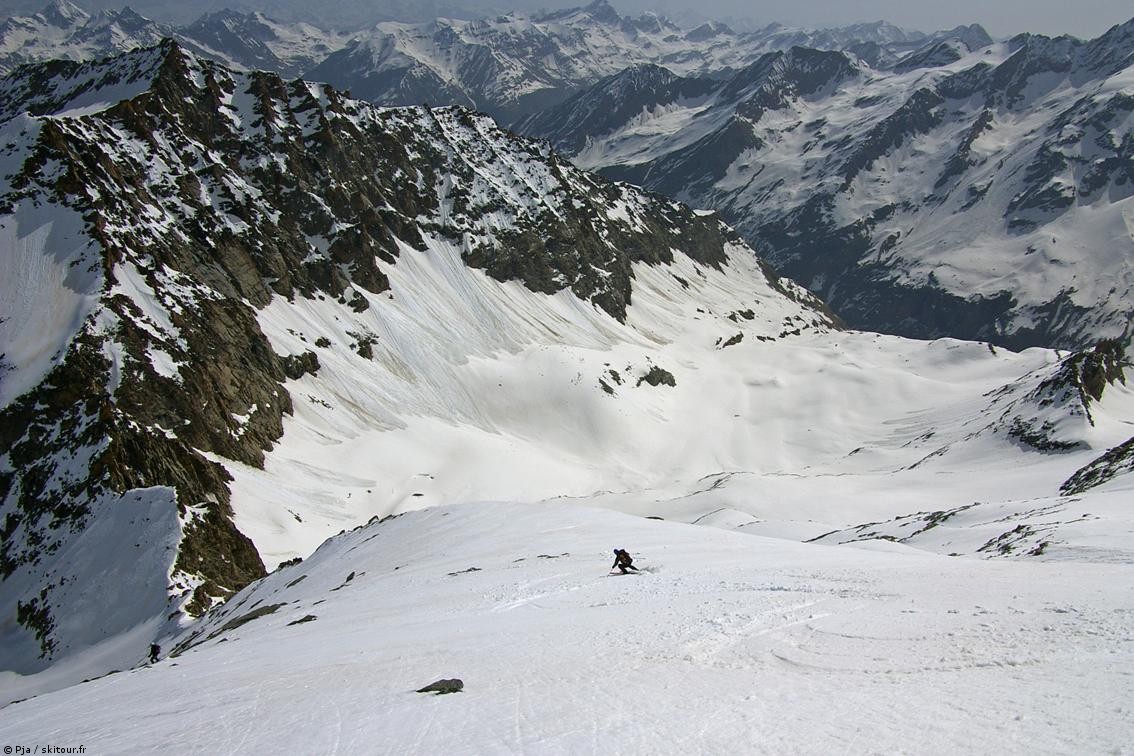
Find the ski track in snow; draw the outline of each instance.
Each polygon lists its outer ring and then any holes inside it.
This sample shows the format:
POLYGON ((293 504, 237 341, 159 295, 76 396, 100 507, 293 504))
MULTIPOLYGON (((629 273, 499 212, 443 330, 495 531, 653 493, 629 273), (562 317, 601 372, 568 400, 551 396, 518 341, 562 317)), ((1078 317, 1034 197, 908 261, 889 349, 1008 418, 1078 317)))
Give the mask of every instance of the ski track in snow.
POLYGON ((439 753, 749 752, 758 753, 962 752, 1127 753, 1134 734, 1134 595, 1126 566, 956 559, 906 550, 891 552, 795 543, 676 523, 659 522, 573 505, 469 505, 413 513, 338 536, 300 565, 283 569, 238 595, 202 628, 208 633, 257 606, 283 604, 282 608, 160 662, 9 706, 0 712, 0 742, 81 742, 98 754, 158 749, 174 752, 439 753), (606 580, 610 543, 626 544, 642 567, 661 569, 623 580, 606 580), (466 683, 461 694, 429 697, 412 691, 436 679, 454 675, 466 683), (317 620, 289 626, 307 614, 317 620))

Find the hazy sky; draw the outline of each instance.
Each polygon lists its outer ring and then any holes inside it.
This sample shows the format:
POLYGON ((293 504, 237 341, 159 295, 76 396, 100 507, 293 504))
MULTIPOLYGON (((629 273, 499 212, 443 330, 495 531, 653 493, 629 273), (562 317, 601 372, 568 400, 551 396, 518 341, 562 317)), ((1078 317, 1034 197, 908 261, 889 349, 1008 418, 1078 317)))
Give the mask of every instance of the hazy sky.
MULTIPOLYGON (((906 28, 930 31, 976 22, 982 24, 993 36, 1006 36, 1027 30, 1054 36, 1066 33, 1088 39, 1134 17, 1134 1, 1122 0, 695 0, 608 0, 623 15, 635 15, 644 10, 654 10, 687 23, 696 17, 746 19, 761 25, 775 21, 792 26, 829 27, 864 21, 885 20, 906 28)), ((315 21, 372 14, 376 9, 399 8, 418 12, 444 8, 451 15, 454 8, 483 8, 491 13, 511 8, 527 11, 587 5, 591 0, 321 0, 317 5, 305 0, 71 0, 88 11, 129 4, 143 14, 159 20, 195 18, 205 11, 228 6, 244 10, 259 8, 277 17, 303 16, 315 21)), ((22 14, 45 6, 48 0, 0 0, 0 15, 22 14)))

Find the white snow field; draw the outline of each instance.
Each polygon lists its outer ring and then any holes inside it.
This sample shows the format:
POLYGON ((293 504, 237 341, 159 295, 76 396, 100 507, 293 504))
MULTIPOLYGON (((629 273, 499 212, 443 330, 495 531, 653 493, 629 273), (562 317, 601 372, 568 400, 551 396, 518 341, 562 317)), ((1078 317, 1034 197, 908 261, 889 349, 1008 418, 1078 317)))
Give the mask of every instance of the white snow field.
POLYGON ((1130 753, 1134 739, 1134 599, 1128 565, 949 558, 887 543, 867 548, 803 544, 559 503, 542 505, 477 504, 429 509, 360 528, 330 540, 304 563, 285 567, 237 596, 186 639, 180 655, 10 706, 0 712, 0 744, 85 745, 88 753, 373 753, 377 754, 624 753, 1130 753), (608 576, 614 546, 630 549, 644 574, 608 576), (460 678, 464 691, 446 696, 413 692, 441 678, 460 678))

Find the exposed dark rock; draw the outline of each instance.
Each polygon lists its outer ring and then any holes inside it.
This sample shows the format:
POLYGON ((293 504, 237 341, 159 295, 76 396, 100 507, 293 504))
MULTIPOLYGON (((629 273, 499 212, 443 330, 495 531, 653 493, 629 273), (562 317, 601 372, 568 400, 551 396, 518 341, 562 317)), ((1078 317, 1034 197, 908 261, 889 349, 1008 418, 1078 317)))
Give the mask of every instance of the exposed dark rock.
MULTIPOLYGON (((976 550, 980 552, 992 552, 1001 556, 1007 556, 1024 546, 1032 542, 1037 535, 1037 531, 1030 524, 1020 524, 1014 528, 990 540, 976 550)), ((1027 554, 1031 555, 1041 555, 1046 547, 1042 543, 1033 547, 1027 554)))
POLYGON ((844 163, 841 172, 846 188, 860 172, 869 167, 878 159, 914 136, 927 132, 942 122, 944 115, 940 107, 945 100, 934 90, 924 88, 918 90, 893 114, 877 124, 859 144, 856 150, 844 163))
POLYGON ((355 579, 356 573, 352 571, 346 577, 342 583, 338 586, 330 590, 333 592, 340 590, 345 587, 355 579))
POLYGON ((558 104, 519 121, 513 128, 520 133, 538 135, 549 140, 555 148, 569 154, 577 153, 585 144, 588 137, 608 133, 644 110, 667 105, 682 100, 705 96, 720 85, 712 80, 680 77, 656 64, 634 66, 602 80, 558 104))
POLYGON ((215 637, 220 634, 240 627, 254 620, 274 613, 286 605, 281 603, 262 606, 252 610, 228 621, 217 630, 210 634, 210 638, 215 637))
POLYGON ((740 343, 743 341, 744 335, 742 332, 739 332, 726 340, 721 344, 721 349, 726 348, 740 343))
POLYGON ((281 360, 283 372, 289 379, 296 380, 308 374, 314 374, 321 368, 317 355, 312 351, 306 351, 301 354, 295 355, 291 355, 281 360))
POLYGON ((945 41, 933 43, 927 47, 909 54, 900 60, 893 66, 893 70, 899 72, 907 72, 923 68, 932 68, 949 64, 961 59, 961 53, 954 44, 945 41))
POLYGON ((640 386, 644 382, 652 386, 666 385, 672 387, 676 387, 676 382, 674 377, 669 371, 657 366, 651 366, 650 370, 638 379, 636 386, 640 386))
POLYGON ((1009 437, 1035 450, 1047 452, 1062 452, 1082 448, 1085 442, 1075 439, 1059 438, 1051 413, 1057 412, 1059 417, 1080 418, 1088 425, 1094 424, 1090 406, 1102 398, 1107 385, 1124 381, 1126 364, 1123 346, 1116 341, 1102 341, 1093 349, 1072 354, 1066 358, 1045 378, 1021 399, 1011 404, 1001 417, 999 423, 1009 437))
POLYGON ((1029 447, 1038 451, 1049 452, 1064 452, 1071 451, 1084 447, 1081 442, 1060 441, 1054 438, 1055 426, 1047 421, 1038 425, 1031 424, 1018 417, 1007 432, 1010 437, 1029 447))
POLYGON ((1120 342, 1113 340, 1103 340, 1090 350, 1076 353, 1063 360, 1056 372, 1038 386, 1033 396, 1040 406, 1046 406, 1064 400, 1069 393, 1090 419, 1090 403, 1100 401, 1107 385, 1118 383, 1125 385, 1125 370, 1130 364, 1126 361, 1125 350, 1120 342))
POLYGON ((992 125, 994 118, 991 110, 985 108, 967 131, 953 156, 949 159, 935 185, 935 189, 940 189, 948 184, 950 180, 963 174, 970 165, 971 148, 974 142, 992 125))
POLYGON ((452 679, 444 679, 438 680, 424 687, 417 690, 418 693, 435 693, 439 695, 460 692, 463 690, 464 684, 462 680, 454 678, 452 679))
POLYGON ((712 184, 724 177, 729 166, 745 151, 760 147, 763 143, 753 132, 751 124, 746 120, 737 118, 731 120, 720 129, 701 139, 682 152, 666 156, 647 163, 605 168, 600 172, 613 179, 644 185, 653 190, 678 198, 694 197, 701 191, 707 191, 712 184))
POLYGON ((52 635, 55 623, 46 604, 40 602, 46 598, 46 592, 42 592, 40 599, 34 598, 26 602, 21 601, 17 603, 16 621, 22 626, 33 632, 40 645, 42 656, 49 657, 55 649, 56 643, 52 635))
POLYGON ((1061 485, 1060 492, 1065 495, 1077 495, 1108 482, 1122 475, 1134 472, 1134 437, 1109 450, 1098 458, 1077 471, 1061 485))

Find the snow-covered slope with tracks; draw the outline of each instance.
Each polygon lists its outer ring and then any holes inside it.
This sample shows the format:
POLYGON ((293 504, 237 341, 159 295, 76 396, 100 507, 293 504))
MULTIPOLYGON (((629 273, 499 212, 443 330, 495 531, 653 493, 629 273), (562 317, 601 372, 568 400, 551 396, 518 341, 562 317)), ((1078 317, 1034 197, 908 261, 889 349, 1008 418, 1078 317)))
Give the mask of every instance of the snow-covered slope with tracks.
POLYGON ((0 710, 0 737, 6 742, 82 743, 93 752, 208 752, 255 751, 425 753, 737 752, 760 753, 1033 751, 1123 753, 1134 736, 1131 625, 1134 607, 1127 566, 953 559, 886 544, 857 548, 810 545, 639 518, 561 503, 548 505, 467 505, 412 513, 340 535, 300 564, 287 567, 239 594, 224 610, 166 647, 169 658, 0 710), (644 574, 606 577, 613 546, 630 549, 644 574), (440 696, 414 692, 438 679, 462 681, 462 692, 440 696))

